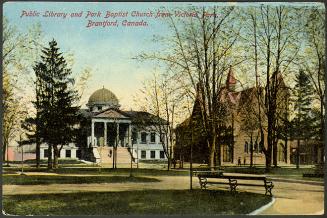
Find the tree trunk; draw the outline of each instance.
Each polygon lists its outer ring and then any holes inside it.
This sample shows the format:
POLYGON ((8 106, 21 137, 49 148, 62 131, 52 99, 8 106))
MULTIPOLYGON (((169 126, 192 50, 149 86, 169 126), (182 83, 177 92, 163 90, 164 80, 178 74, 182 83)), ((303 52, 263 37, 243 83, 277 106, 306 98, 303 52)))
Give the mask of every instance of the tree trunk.
POLYGON ((3 144, 3 162, 7 161, 6 160, 6 154, 8 151, 7 152, 7 147, 8 143, 6 139, 4 139, 3 144))
POLYGON ((272 141, 273 145, 272 143, 273 151, 273 163, 274 167, 277 167, 278 166, 277 157, 278 153, 277 152, 277 140, 274 140, 272 141))
POLYGON ((58 168, 58 161, 60 154, 59 156, 60 152, 60 151, 57 146, 52 147, 54 148, 54 155, 53 168, 56 169, 58 168))
POLYGON ((215 165, 215 145, 212 141, 212 144, 208 138, 207 141, 209 149, 209 166, 210 170, 214 170, 213 169, 215 165))
POLYGON ((52 157, 52 146, 50 145, 48 145, 48 169, 52 169, 53 168, 52 157))
POLYGON ((170 171, 171 165, 171 158, 170 157, 166 158, 168 159, 167 168, 168 171, 170 171))
MULTIPOLYGON (((270 172, 271 166, 271 155, 267 154, 266 157, 266 172, 270 172)), ((270 153, 268 149, 267 152, 271 154, 271 150, 270 153)))
POLYGON ((288 163, 287 157, 288 153, 287 149, 288 151, 288 139, 286 135, 285 142, 284 157, 285 163, 288 163))
POLYGON ((297 142, 296 157, 296 168, 299 169, 300 167, 300 139, 298 139, 297 142))
POLYGON ((272 155, 273 142, 272 129, 272 125, 271 120, 269 123, 269 116, 268 118, 268 125, 267 142, 268 140, 267 145, 267 149, 265 154, 266 158, 266 169, 269 173, 271 167, 272 155))
POLYGON ((37 139, 36 148, 36 167, 39 168, 40 166, 40 143, 37 139))

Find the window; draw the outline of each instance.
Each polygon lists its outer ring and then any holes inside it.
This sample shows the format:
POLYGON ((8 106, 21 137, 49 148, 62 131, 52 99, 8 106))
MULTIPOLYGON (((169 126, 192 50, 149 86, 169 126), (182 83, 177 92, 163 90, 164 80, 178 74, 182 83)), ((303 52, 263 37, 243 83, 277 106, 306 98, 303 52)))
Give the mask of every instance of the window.
POLYGON ((48 149, 44 149, 44 158, 47 158, 48 156, 48 149))
POLYGON ((259 149, 258 151, 258 145, 257 140, 254 144, 254 152, 258 153, 259 149))
POLYGON ((223 162, 231 162, 232 157, 231 156, 231 146, 229 146, 225 144, 223 146, 223 162))
POLYGON ((65 154, 66 158, 70 158, 71 156, 71 150, 66 150, 66 156, 65 154))
POLYGON ((147 151, 143 150, 141 152, 141 157, 142 159, 146 159, 146 152, 147 151))
POLYGON ((244 152, 247 153, 248 153, 248 146, 249 148, 248 143, 246 140, 244 147, 244 152))
POLYGON ((155 158, 155 151, 151 151, 151 156, 149 157, 154 158, 155 158))
POLYGON ((263 144, 261 143, 260 142, 258 146, 259 148, 259 153, 262 153, 263 151, 263 144))
POLYGON ((102 106, 99 106, 97 107, 99 111, 102 110, 102 106))
POLYGON ((162 143, 164 135, 162 134, 160 134, 160 143, 162 143))
POLYGON ((146 132, 142 132, 141 135, 141 142, 142 144, 146 144, 147 133, 146 132))
POLYGON ((163 159, 165 155, 164 156, 164 151, 160 151, 160 158, 163 159))
POLYGON ((156 141, 155 136, 156 138, 156 133, 151 133, 150 137, 151 135, 150 140, 151 143, 155 143, 156 141))

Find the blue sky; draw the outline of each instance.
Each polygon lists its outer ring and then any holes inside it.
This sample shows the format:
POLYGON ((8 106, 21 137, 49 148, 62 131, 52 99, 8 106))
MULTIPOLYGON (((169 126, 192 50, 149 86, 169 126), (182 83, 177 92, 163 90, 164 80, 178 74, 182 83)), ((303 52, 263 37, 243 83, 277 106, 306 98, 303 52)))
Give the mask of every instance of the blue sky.
MULTIPOLYGON (((169 7, 177 6, 182 7, 192 4, 217 5, 235 5, 236 3, 157 3, 150 2, 144 3, 81 3, 75 2, 71 3, 45 2, 8 2, 4 4, 4 15, 8 18, 10 23, 14 25, 22 32, 27 32, 28 27, 37 22, 41 24, 44 34, 46 42, 54 38, 63 52, 68 52, 74 54, 74 60, 73 71, 79 73, 83 68, 90 67, 94 73, 82 99, 82 104, 86 103, 90 95, 96 90, 104 86, 115 93, 125 109, 134 108, 133 96, 141 87, 144 79, 154 72, 152 63, 139 63, 131 58, 143 51, 156 50, 160 49, 159 45, 151 41, 154 34, 159 34, 163 35, 168 34, 168 29, 163 21, 159 19, 135 18, 129 17, 128 20, 143 20, 149 23, 149 27, 106 27, 86 28, 88 20, 84 18, 88 10, 94 12, 100 11, 104 13, 107 11, 139 11, 146 12, 151 10, 154 11, 162 6, 169 7), (45 11, 63 12, 70 13, 83 11, 83 18, 48 18, 42 17, 45 11), (40 12, 40 17, 24 17, 20 18, 23 10, 28 11, 36 11, 40 12)), ((102 17, 91 19, 95 21, 102 21, 107 19, 102 17)), ((257 3, 244 3, 243 6, 255 4, 257 3)), ((119 18, 119 22, 126 18, 119 18)))

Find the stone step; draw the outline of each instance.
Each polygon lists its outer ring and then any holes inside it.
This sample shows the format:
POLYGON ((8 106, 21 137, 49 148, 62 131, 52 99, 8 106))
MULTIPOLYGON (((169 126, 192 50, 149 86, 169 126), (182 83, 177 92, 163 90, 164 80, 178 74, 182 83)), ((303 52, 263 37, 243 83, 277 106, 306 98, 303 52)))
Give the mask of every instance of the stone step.
MULTIPOLYGON (((100 156, 101 160, 98 160, 102 163, 112 163, 113 159, 113 154, 112 156, 113 148, 111 147, 99 147, 97 149, 99 154, 99 158, 100 156), (111 152, 111 156, 110 154, 111 152)), ((118 147, 117 150, 117 163, 130 163, 131 161, 131 155, 129 152, 127 147, 118 147)))

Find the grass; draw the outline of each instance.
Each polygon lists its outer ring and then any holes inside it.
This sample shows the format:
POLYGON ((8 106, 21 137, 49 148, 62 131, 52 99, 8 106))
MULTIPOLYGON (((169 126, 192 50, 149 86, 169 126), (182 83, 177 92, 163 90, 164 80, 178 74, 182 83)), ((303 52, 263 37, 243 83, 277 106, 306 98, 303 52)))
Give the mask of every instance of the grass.
POLYGON ((94 192, 87 192, 64 194, 15 195, 3 197, 3 209, 7 214, 16 215, 148 215, 152 214, 183 215, 204 215, 227 214, 247 214, 270 201, 270 197, 263 195, 243 192, 232 194, 228 191, 216 190, 208 190, 204 191, 200 190, 145 190, 141 191, 106 192, 104 193, 94 192))
MULTIPOLYGON (((38 168, 40 169, 28 167, 30 168, 24 168, 24 172, 48 172, 52 172, 60 174, 92 174, 96 175, 100 173, 98 167, 84 167, 64 168, 60 168, 50 171, 46 168, 38 168)), ((136 169, 134 167, 133 171, 133 175, 138 176, 150 176, 148 175, 155 176, 182 176, 189 175, 189 172, 186 170, 181 171, 179 170, 173 170, 169 171, 160 169, 140 169, 142 168, 136 169)), ((120 168, 116 169, 108 168, 101 168, 101 174, 104 175, 129 175, 130 173, 130 169, 128 168, 120 168)), ((10 173, 14 173, 20 170, 19 168, 6 168, 3 173, 6 174, 10 173)))
MULTIPOLYGON (((77 159, 71 158, 72 159, 67 158, 65 159, 59 159, 58 162, 60 164, 83 164, 83 162, 77 159)), ((24 161, 24 164, 36 164, 36 159, 29 159, 24 161)), ((41 159, 40 162, 40 164, 42 164, 46 165, 48 161, 47 159, 41 159)), ((9 164, 21 164, 21 161, 9 161, 9 164)))
POLYGON ((285 167, 278 167, 276 168, 272 167, 269 173, 266 172, 264 167, 225 167, 224 171, 230 173, 242 173, 259 174, 274 175, 285 176, 294 175, 292 176, 299 175, 303 176, 303 173, 312 173, 314 172, 314 168, 298 168, 300 169, 285 167))
POLYGON ((132 176, 133 177, 127 176, 68 176, 46 175, 3 175, 2 180, 3 185, 34 185, 57 184, 67 184, 100 183, 117 183, 132 182, 136 183, 143 182, 159 182, 160 180, 153 178, 142 177, 132 176))

